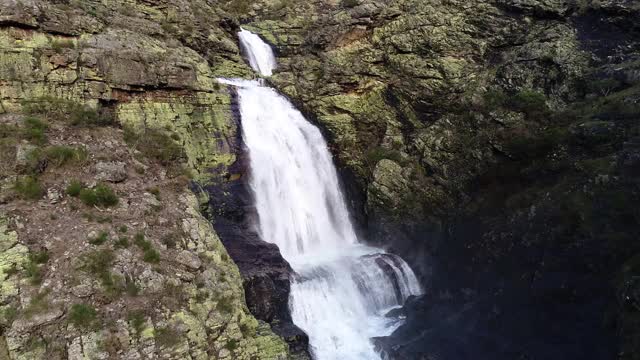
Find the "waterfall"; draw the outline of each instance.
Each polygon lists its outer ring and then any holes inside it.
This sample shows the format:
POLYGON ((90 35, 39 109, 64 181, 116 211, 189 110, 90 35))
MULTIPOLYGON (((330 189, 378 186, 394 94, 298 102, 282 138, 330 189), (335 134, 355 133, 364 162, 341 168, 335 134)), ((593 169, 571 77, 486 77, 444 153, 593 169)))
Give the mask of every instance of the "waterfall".
MULTIPOLYGON (((408 296, 419 294, 421 290, 413 272, 401 258, 378 249, 361 244, 356 235, 339 184, 337 173, 323 136, 285 97, 258 81, 220 79, 220 81, 237 87, 244 140, 248 148, 251 170, 250 184, 254 193, 259 222, 258 231, 263 240, 277 244, 284 258, 288 260, 297 274, 292 282, 289 304, 293 321, 309 335, 312 355, 317 360, 364 360, 381 359, 375 351, 369 338, 388 335, 401 324, 384 316, 387 311, 402 304, 408 296)), ((270 75, 277 64, 272 49, 255 34, 242 30, 239 34, 242 46, 252 68, 264 76, 270 75)))

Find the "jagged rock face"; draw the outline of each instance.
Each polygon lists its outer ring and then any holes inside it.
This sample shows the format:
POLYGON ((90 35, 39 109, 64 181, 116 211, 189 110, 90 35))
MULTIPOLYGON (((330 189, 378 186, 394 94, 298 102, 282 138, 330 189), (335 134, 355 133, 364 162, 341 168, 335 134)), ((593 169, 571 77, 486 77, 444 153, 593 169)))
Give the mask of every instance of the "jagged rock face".
POLYGON ((269 81, 289 96, 325 131, 343 174, 353 174, 348 189, 358 188, 356 208, 367 215, 363 221, 367 240, 386 246, 405 257, 421 276, 430 294, 413 313, 416 319, 379 344, 392 359, 428 358, 612 358, 619 348, 623 358, 632 358, 638 332, 631 329, 639 313, 615 295, 633 292, 637 264, 638 213, 631 204, 638 199, 639 189, 636 164, 640 90, 638 79, 640 48, 638 25, 633 20, 640 9, 635 1, 363 1, 308 1, 285 9, 266 9, 244 27, 259 33, 277 49, 280 67, 269 81), (624 335, 616 339, 616 325, 624 335))

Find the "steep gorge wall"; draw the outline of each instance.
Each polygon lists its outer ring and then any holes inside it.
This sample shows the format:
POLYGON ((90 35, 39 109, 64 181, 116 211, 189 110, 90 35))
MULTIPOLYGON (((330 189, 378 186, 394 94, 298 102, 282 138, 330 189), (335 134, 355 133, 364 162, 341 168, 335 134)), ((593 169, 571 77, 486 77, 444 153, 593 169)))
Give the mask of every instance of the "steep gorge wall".
POLYGON ((638 201, 638 120, 640 116, 639 33, 634 19, 640 9, 635 1, 328 1, 302 2, 290 1, 286 6, 255 6, 256 19, 243 26, 260 34, 278 50, 280 67, 269 81, 290 97, 325 130, 343 173, 357 213, 367 214, 361 219, 367 240, 387 247, 408 259, 424 280, 428 295, 407 307, 410 322, 390 338, 379 340, 379 346, 393 358, 408 359, 432 356, 445 359, 488 358, 613 358, 618 350, 623 358, 632 358, 637 351, 637 292, 638 212, 633 203, 638 201))

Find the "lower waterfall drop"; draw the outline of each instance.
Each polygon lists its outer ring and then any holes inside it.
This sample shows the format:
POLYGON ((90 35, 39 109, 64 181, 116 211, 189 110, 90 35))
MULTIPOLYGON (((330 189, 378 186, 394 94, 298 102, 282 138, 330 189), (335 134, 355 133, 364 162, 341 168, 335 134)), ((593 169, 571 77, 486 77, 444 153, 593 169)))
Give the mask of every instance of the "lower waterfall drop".
MULTIPOLYGON (((317 360, 369 360, 380 359, 380 355, 376 353, 370 338, 388 335, 401 324, 385 316, 387 311, 402 304, 409 296, 420 294, 421 289, 412 269, 399 257, 360 243, 355 233, 339 184, 337 173, 323 136, 285 97, 258 81, 220 79, 220 81, 237 87, 244 140, 249 152, 251 173, 250 184, 254 193, 259 221, 258 231, 263 240, 277 244, 283 256, 297 273, 292 282, 289 304, 293 321, 309 335, 312 356, 317 360)), ((265 51, 263 45, 256 42, 257 37, 243 29, 242 43, 254 69, 268 76, 275 65, 273 54, 265 51), (251 51, 256 44, 260 44, 260 51, 251 51)))

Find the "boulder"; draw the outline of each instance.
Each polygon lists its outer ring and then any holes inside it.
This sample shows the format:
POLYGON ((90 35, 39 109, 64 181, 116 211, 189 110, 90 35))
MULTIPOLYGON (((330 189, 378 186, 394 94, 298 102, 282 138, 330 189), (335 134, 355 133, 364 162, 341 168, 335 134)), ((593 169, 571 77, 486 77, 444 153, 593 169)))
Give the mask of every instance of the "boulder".
POLYGON ((96 175, 95 177, 97 181, 106 181, 114 183, 124 182, 127 178, 126 164, 122 162, 98 162, 95 166, 96 175))

